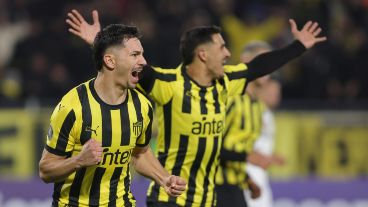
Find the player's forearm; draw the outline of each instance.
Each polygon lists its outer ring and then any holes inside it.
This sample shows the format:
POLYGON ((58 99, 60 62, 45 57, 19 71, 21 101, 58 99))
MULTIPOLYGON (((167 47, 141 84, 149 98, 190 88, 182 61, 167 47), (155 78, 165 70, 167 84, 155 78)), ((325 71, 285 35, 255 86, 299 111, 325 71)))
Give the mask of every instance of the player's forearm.
POLYGON ((165 170, 157 159, 152 152, 150 148, 148 148, 145 152, 141 153, 137 153, 133 155, 133 158, 132 163, 136 171, 140 174, 153 180, 158 183, 162 186, 164 185, 164 181, 163 180, 169 176, 171 175, 165 170))
POLYGON ((265 75, 273 72, 281 67, 285 64, 304 53, 306 50, 305 46, 299 41, 297 40, 291 44, 281 49, 276 50, 262 54, 253 59, 252 61, 247 64, 249 69, 247 72, 247 81, 251 81, 265 75))
POLYGON ((65 180, 67 177, 81 167, 81 166, 78 161, 78 157, 64 158, 60 159, 55 157, 50 158, 46 158, 42 157, 39 164, 39 175, 42 180, 47 183, 53 182, 57 182, 65 180))

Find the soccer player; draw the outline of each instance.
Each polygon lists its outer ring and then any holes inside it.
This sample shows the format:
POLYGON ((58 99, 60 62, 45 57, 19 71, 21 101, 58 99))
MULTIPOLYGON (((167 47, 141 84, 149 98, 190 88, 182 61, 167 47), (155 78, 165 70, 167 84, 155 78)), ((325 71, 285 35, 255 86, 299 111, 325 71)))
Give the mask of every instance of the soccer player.
POLYGON ((263 103, 259 101, 255 94, 254 88, 250 90, 252 85, 257 84, 258 80, 249 83, 246 95, 233 97, 229 98, 228 104, 226 110, 226 123, 223 138, 223 143, 220 155, 220 165, 216 177, 217 207, 224 207, 228 206, 229 201, 232 201, 231 206, 236 207, 242 207, 247 206, 243 191, 249 188, 254 198, 258 197, 260 193, 258 187, 253 183, 252 178, 248 176, 245 170, 245 166, 247 161, 247 155, 252 151, 254 142, 259 136, 262 126, 262 115, 264 111, 264 107, 263 103))
MULTIPOLYGON (((143 78, 139 80, 140 89, 151 97, 156 104, 156 112, 159 127, 158 136, 158 158, 165 169, 175 175, 179 175, 188 181, 188 189, 180 196, 176 198, 167 196, 159 185, 152 182, 148 190, 147 203, 148 207, 161 206, 215 206, 216 202, 214 189, 215 185, 215 176, 221 146, 225 115, 225 104, 228 97, 242 94, 247 82, 269 73, 275 70, 292 59, 299 56, 307 49, 320 42, 325 41, 326 37, 317 37, 321 31, 317 23, 309 22, 299 31, 294 21, 290 20, 293 35, 297 40, 285 48, 268 53, 258 57, 247 65, 243 63, 231 66, 225 64, 230 54, 221 35, 220 27, 212 26, 196 27, 184 33, 181 40, 180 49, 183 61, 177 68, 169 69, 147 66, 143 72, 143 78)), ((93 24, 88 24, 85 19, 74 9, 68 16, 67 23, 72 27, 68 30, 91 45, 95 32, 99 31, 98 12, 93 10, 93 24)))
POLYGON ((135 206, 135 200, 130 190, 130 161, 138 172, 151 178, 161 186, 168 195, 175 197, 181 194, 186 188, 186 182, 182 178, 169 174, 156 159, 148 146, 151 137, 152 119, 153 110, 150 101, 142 94, 134 89, 139 80, 138 76, 146 62, 143 56, 143 49, 139 39, 140 35, 136 27, 121 25, 110 25, 98 33, 93 45, 94 57, 98 72, 97 77, 78 86, 67 93, 56 107, 51 117, 46 146, 39 164, 39 173, 42 180, 48 183, 54 182, 53 202, 51 206, 135 206))
MULTIPOLYGON (((247 189, 252 198, 259 199, 257 198, 264 193, 253 180, 257 175, 247 175, 245 167, 249 161, 262 166, 268 166, 271 160, 268 157, 253 151, 254 143, 259 137, 263 128, 263 114, 265 113, 266 107, 259 98, 259 93, 263 90, 264 86, 269 80, 269 74, 249 83, 246 89, 246 95, 229 98, 226 113, 226 124, 222 149, 220 156, 220 166, 216 178, 216 187, 218 203, 218 207, 227 206, 229 200, 233 201, 231 206, 238 207, 248 206, 243 191, 247 189)), ((252 42, 246 46, 241 56, 241 61, 245 63, 250 62, 250 54, 252 59, 257 55, 270 51, 271 47, 265 43, 257 42, 252 42)))
MULTIPOLYGON (((284 163, 284 158, 278 155, 273 153, 275 126, 274 116, 272 110, 278 106, 281 98, 281 88, 279 82, 266 76, 266 78, 260 89, 256 91, 256 96, 264 103, 266 107, 262 115, 262 129, 259 137, 255 142, 253 151, 250 155, 251 160, 247 164, 246 170, 255 183, 259 186, 261 193, 260 197, 255 199, 250 196, 249 192, 246 192, 246 200, 249 207, 272 207, 273 205, 272 193, 267 172, 267 168, 272 164, 281 165, 284 163)), ((271 50, 271 46, 265 42, 259 41, 255 41, 246 45, 241 55, 241 62, 249 62, 258 55, 271 50)))

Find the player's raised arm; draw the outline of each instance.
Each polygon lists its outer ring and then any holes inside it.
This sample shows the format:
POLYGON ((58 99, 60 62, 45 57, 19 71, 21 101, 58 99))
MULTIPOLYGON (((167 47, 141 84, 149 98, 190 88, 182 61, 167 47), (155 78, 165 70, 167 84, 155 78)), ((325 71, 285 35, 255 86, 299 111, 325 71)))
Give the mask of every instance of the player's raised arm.
POLYGON ((253 59, 252 61, 247 64, 249 69, 247 73, 247 78, 249 82, 255 79, 264 75, 269 74, 273 72, 295 58, 301 55, 308 49, 312 48, 316 44, 328 39, 325 37, 318 37, 322 30, 319 26, 317 22, 308 21, 301 30, 298 30, 297 26, 294 20, 290 19, 289 21, 291 26, 291 32, 295 38, 294 42, 283 48, 262 54, 253 59))
POLYGON ((68 18, 67 16, 66 22, 70 27, 68 31, 84 40, 87 44, 92 45, 95 37, 97 33, 101 30, 101 28, 99 20, 98 12, 95 10, 92 11, 93 23, 91 24, 85 21, 84 17, 76 10, 74 8, 72 11, 68 13, 68 18))

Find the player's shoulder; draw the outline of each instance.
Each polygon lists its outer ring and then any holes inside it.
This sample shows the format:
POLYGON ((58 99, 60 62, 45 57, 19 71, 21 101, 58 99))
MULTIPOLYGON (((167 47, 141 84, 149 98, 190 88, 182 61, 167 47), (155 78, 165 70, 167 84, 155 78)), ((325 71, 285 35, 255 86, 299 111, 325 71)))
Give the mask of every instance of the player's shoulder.
POLYGON ((243 71, 248 69, 247 65, 244 63, 238 63, 240 64, 232 65, 224 65, 224 69, 225 73, 229 73, 243 71))
POLYGON ((79 111, 76 109, 80 108, 80 95, 78 91, 83 88, 86 88, 89 81, 82 83, 69 90, 61 99, 58 104, 57 107, 64 107, 66 111, 67 110, 70 111, 70 110, 79 111))
POLYGON ((61 103, 68 106, 68 107, 72 107, 75 106, 77 100, 79 100, 78 96, 77 87, 80 87, 78 86, 75 87, 71 89, 61 98, 60 103, 61 103))
POLYGON ((156 66, 152 66, 152 67, 154 70, 156 72, 164 74, 176 74, 178 69, 180 69, 179 67, 175 68, 165 68, 156 66))
POLYGON ((137 89, 131 89, 131 93, 136 95, 132 98, 134 99, 136 97, 141 104, 148 105, 150 107, 152 107, 152 103, 150 99, 147 96, 137 89))
POLYGON ((181 65, 177 66, 179 67, 173 68, 165 68, 152 66, 152 67, 155 72, 155 77, 160 80, 168 82, 172 82, 177 80, 179 74, 181 74, 181 65))

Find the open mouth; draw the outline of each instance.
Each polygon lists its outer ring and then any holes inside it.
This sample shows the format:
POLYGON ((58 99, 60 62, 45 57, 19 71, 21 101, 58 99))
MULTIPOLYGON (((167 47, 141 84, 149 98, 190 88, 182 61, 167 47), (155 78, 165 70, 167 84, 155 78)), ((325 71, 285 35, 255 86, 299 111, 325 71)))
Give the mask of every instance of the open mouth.
POLYGON ((138 78, 139 77, 139 73, 141 72, 137 71, 133 71, 132 74, 132 76, 138 78))
POLYGON ((141 68, 137 69, 133 69, 132 74, 131 72, 132 77, 137 78, 139 78, 141 74, 142 70, 141 68))

